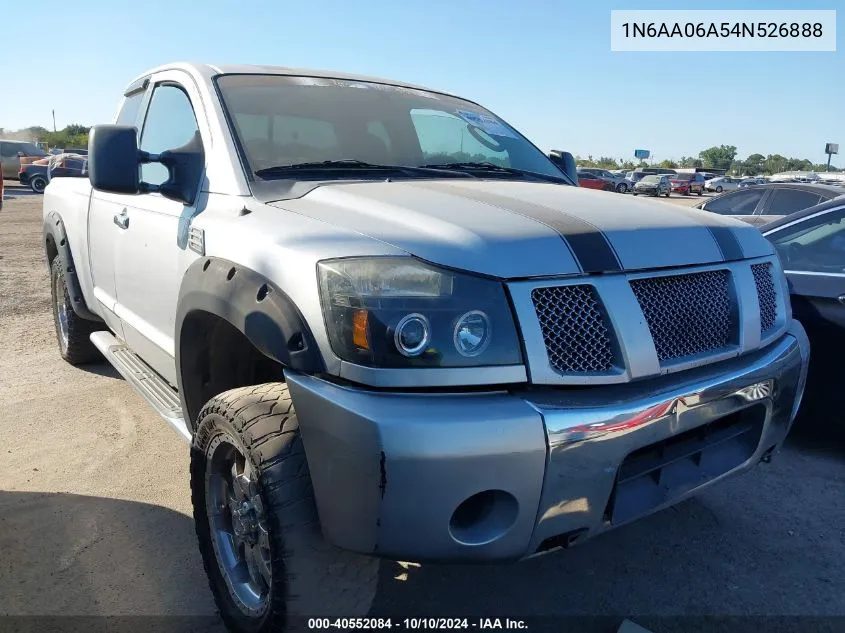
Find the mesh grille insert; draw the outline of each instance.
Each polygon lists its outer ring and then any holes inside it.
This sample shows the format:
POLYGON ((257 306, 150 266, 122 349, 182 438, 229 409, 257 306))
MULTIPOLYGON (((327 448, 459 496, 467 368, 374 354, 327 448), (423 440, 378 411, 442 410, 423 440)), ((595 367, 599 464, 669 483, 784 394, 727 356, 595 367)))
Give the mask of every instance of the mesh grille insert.
POLYGON ((722 349, 729 345, 734 328, 731 296, 729 288, 729 273, 726 269, 681 275, 646 278, 631 281, 631 286, 645 315, 660 361, 673 360, 722 349))
POLYGON ((772 271, 772 267, 770 263, 762 263, 751 265, 757 291, 761 320, 761 332, 765 332, 774 327, 777 315, 776 300, 776 293, 772 271))
POLYGON ((565 373, 608 372, 613 366, 613 356, 609 331, 600 308, 595 289, 589 285, 535 288, 531 295, 541 328, 550 363, 556 370, 565 373))

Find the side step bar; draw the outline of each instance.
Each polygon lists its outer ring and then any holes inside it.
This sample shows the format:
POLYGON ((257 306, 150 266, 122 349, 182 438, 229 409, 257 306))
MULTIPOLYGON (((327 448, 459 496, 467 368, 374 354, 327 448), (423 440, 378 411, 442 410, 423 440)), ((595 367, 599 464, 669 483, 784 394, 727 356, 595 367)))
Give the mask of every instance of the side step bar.
POLYGON ((154 409, 159 415, 175 429, 182 439, 191 444, 192 437, 183 417, 178 393, 162 378, 125 345, 107 331, 99 331, 91 334, 89 339, 123 377, 154 409))

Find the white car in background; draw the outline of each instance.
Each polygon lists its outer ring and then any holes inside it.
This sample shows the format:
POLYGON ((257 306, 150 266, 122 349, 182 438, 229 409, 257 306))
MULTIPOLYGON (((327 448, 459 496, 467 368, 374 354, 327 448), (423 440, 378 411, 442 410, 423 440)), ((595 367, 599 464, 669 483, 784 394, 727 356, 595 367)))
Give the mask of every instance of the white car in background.
POLYGON ((705 184, 705 189, 709 191, 713 191, 720 193, 737 189, 742 179, 738 178, 733 178, 726 176, 720 176, 706 181, 705 184))

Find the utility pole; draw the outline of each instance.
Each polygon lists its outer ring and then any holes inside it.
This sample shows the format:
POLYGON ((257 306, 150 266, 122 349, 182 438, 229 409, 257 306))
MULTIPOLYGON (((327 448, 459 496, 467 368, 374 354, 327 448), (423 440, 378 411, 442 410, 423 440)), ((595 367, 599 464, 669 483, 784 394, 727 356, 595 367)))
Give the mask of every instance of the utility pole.
POLYGON ((53 108, 52 112, 53 124, 54 132, 56 132, 57 131, 56 126, 55 115, 55 111, 53 108))

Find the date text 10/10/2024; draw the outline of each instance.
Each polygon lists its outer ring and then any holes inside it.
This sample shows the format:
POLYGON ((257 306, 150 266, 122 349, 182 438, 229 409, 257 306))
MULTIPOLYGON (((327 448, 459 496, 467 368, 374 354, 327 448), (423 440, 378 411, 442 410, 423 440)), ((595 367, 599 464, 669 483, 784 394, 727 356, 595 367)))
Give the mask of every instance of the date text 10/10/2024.
POLYGON ((307 624, 309 630, 329 630, 333 629, 360 630, 380 630, 385 629, 418 630, 448 630, 452 629, 463 630, 525 630, 529 627, 526 622, 520 619, 502 618, 404 618, 400 619, 384 618, 309 618, 307 624))

